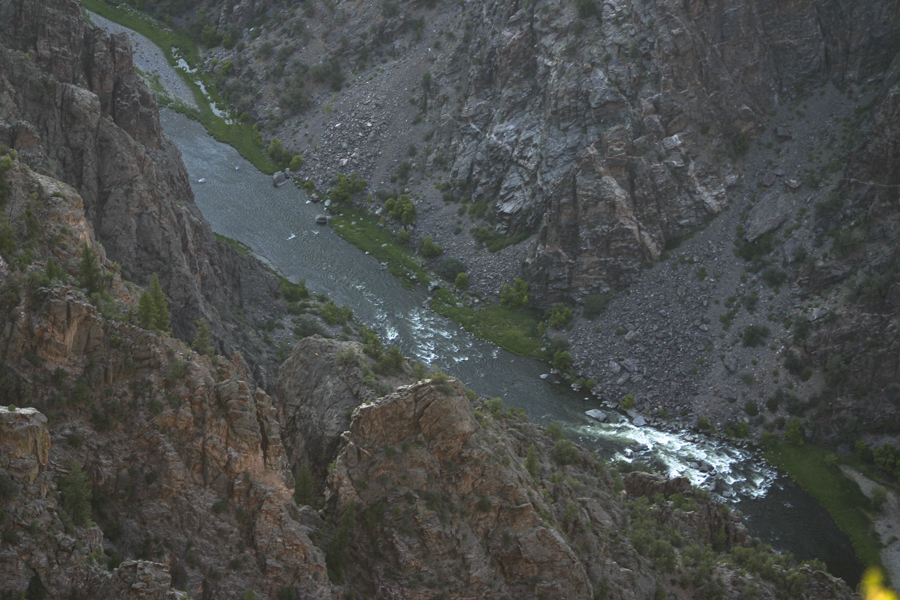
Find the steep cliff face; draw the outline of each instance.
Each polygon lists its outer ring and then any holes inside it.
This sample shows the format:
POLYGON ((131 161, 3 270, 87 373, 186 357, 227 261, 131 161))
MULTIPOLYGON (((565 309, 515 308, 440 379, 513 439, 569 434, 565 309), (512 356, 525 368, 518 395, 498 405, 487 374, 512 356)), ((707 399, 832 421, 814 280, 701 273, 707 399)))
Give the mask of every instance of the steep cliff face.
POLYGON ((339 342, 315 336, 300 341, 294 348, 290 357, 280 366, 276 389, 282 432, 289 464, 294 472, 305 465, 324 482, 327 466, 336 456, 342 434, 349 428, 351 413, 357 406, 374 401, 378 396, 402 383, 408 383, 414 379, 405 361, 388 370, 379 368, 375 360, 366 355, 363 345, 357 342, 339 342), (377 378, 372 366, 380 370, 377 378))
POLYGON ((839 186, 819 205, 817 225, 820 236, 832 239, 831 253, 811 266, 805 274, 805 289, 814 294, 824 294, 837 289, 836 297, 827 305, 829 310, 809 324, 810 334, 797 341, 798 352, 822 368, 828 381, 827 397, 837 399, 829 417, 811 425, 824 437, 847 440, 879 433, 896 434, 900 405, 900 389, 896 386, 900 372, 900 344, 897 334, 900 323, 900 207, 897 194, 900 178, 900 90, 897 86, 898 71, 894 68, 886 81, 884 93, 871 100, 874 113, 870 130, 866 130, 862 144, 851 154, 839 186))
POLYGON ((0 6, 0 15, 8 25, 0 35, 3 80, 0 104, 0 143, 19 152, 20 158, 36 171, 73 185, 83 200, 85 213, 109 259, 120 263, 125 278, 146 285, 152 273, 158 273, 172 308, 174 332, 181 337, 192 340, 198 319, 206 318, 223 353, 241 349, 254 368, 253 376, 268 386, 275 366, 256 367, 267 360, 267 349, 255 335, 245 336, 232 320, 232 310, 243 311, 252 322, 284 308, 278 283, 259 263, 218 242, 194 203, 185 169, 176 146, 163 135, 154 98, 133 69, 130 46, 125 36, 110 36, 83 23, 80 3, 15 1, 0 6))
POLYGON ((181 597, 172 588, 203 594, 241 596, 248 588, 272 598, 284 587, 309 597, 330 597, 322 553, 312 543, 292 497, 292 484, 273 400, 249 381, 240 356, 212 358, 192 351, 179 340, 134 325, 135 296, 103 253, 83 212, 81 199, 70 186, 35 173, 7 154, 4 161, 6 190, 2 236, 0 283, 0 387, 5 406, 0 412, 3 525, 1 594, 15 594, 39 585, 48 598, 89 597, 181 597), (84 273, 83 247, 96 251, 102 289, 88 298, 73 282, 84 273))
POLYGON ((739 155, 767 122, 767 112, 802 89, 829 79, 839 82, 862 82, 885 71, 897 51, 890 32, 899 8, 896 2, 782 2, 742 3, 624 2, 598 4, 596 18, 579 15, 574 6, 484 4, 473 34, 477 58, 469 72, 469 92, 452 139, 456 158, 451 175, 464 180, 474 199, 495 203, 498 229, 511 232, 541 225, 524 269, 533 289, 533 302, 540 306, 632 283, 642 263, 657 260, 666 243, 689 232, 719 212, 728 200, 727 184, 737 182, 739 155), (850 19, 861 27, 845 29, 837 25, 850 19))

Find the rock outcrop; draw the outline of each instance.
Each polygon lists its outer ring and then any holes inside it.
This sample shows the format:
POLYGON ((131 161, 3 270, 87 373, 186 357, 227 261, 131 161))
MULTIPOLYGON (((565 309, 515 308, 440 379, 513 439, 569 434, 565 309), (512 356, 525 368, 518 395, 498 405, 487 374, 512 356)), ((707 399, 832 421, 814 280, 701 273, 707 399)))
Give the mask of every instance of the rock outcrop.
POLYGON ((282 434, 287 450, 288 461, 294 472, 304 465, 324 481, 326 466, 336 458, 342 434, 349 429, 351 415, 356 406, 374 401, 377 396, 377 386, 390 390, 401 383, 408 383, 411 378, 403 368, 389 376, 376 377, 371 368, 372 360, 366 356, 362 345, 357 342, 338 342, 314 336, 302 340, 295 346, 291 355, 280 367, 276 390, 282 434))

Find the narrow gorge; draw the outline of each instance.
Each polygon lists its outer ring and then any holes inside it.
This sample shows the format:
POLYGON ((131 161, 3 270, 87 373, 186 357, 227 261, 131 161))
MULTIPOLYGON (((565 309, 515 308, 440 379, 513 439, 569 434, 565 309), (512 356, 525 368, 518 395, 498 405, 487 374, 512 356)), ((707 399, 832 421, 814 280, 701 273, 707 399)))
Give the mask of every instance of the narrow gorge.
POLYGON ((292 186, 278 187, 262 209, 216 200, 217 178, 225 170, 248 186, 258 175, 248 162, 216 162, 211 141, 195 199, 197 150, 180 149, 165 132, 179 115, 160 117, 159 101, 188 112, 133 55, 129 37, 94 26, 75 0, 3 0, 0 11, 0 598, 794 598, 854 598, 857 594, 819 561, 798 562, 753 538, 733 505, 684 477, 643 462, 638 444, 606 453, 577 445, 595 429, 582 410, 600 406, 613 417, 662 425, 700 445, 715 432, 726 446, 809 450, 830 478, 849 468, 862 486, 846 488, 865 524, 877 521, 881 537, 855 549, 863 563, 893 570, 898 407, 896 106, 898 2, 529 2, 150 1, 138 8, 200 41, 197 69, 275 162, 315 199, 329 198, 333 228, 275 218, 276 203, 303 203, 303 215, 326 211, 292 186), (572 362, 545 382, 536 376, 550 367, 524 362, 441 322, 427 307, 452 289, 459 310, 520 315, 548 358, 568 355, 572 362), (426 275, 354 286, 353 269, 381 270, 374 257, 338 248, 335 232, 363 227, 377 222, 426 275), (287 232, 325 255, 291 273, 287 232), (231 212, 248 236, 214 234, 205 211, 231 212), (563 389, 570 405, 547 408, 527 397, 542 386, 563 389), (403 308, 418 335, 411 343, 380 316, 403 308), (365 188, 342 196, 339 174, 365 177, 365 188), (456 365, 436 361, 448 342, 460 348, 456 365), (443 283, 437 274, 452 258, 463 268, 443 283), (518 388, 510 362, 535 380, 518 388), (411 220, 392 213, 399 201, 413 207, 411 220), (509 301, 513 284, 526 290, 517 309, 509 301), (457 369, 482 378, 483 386, 454 376, 457 369), (350 221, 347 206, 375 216, 350 221), (512 394, 491 390, 492 372, 512 394), (261 213, 280 227, 254 225, 261 213))

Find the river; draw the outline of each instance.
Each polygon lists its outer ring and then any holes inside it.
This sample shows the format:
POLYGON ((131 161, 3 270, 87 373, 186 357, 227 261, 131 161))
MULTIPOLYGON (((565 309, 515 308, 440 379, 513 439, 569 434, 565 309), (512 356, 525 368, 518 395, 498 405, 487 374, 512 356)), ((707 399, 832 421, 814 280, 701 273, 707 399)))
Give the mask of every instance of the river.
POLYGON ((849 541, 822 507, 790 480, 778 474, 750 451, 684 431, 669 432, 650 427, 634 427, 628 418, 612 413, 619 423, 602 425, 586 417, 583 411, 598 407, 598 401, 583 392, 577 393, 551 376, 543 379, 549 368, 541 362, 514 355, 473 336, 451 321, 426 308, 428 293, 420 288, 405 290, 378 262, 344 240, 329 227, 315 224, 315 217, 324 213, 321 205, 308 202, 307 196, 292 185, 274 188, 271 177, 261 173, 232 148, 216 141, 198 123, 164 108, 161 119, 166 133, 180 148, 192 182, 197 204, 215 231, 244 243, 291 280, 305 279, 312 292, 326 294, 337 303, 349 305, 359 319, 377 331, 387 343, 398 346, 405 354, 457 377, 484 396, 502 397, 507 405, 525 409, 533 421, 542 424, 561 422, 570 438, 608 458, 623 458, 626 448, 643 443, 648 449, 635 456, 672 475, 686 475, 697 485, 713 483, 690 463, 708 462, 716 469, 715 490, 729 497, 745 515, 751 534, 802 559, 820 558, 832 572, 856 586, 862 570, 849 541))

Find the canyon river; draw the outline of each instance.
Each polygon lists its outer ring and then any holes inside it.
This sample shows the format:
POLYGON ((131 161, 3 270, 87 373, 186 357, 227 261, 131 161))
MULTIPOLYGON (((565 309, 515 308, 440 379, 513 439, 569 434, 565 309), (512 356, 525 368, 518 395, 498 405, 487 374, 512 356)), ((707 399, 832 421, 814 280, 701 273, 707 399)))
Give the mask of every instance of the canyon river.
POLYGON ((181 149, 198 206, 215 231, 244 243, 286 277, 294 281, 304 279, 312 292, 326 294, 338 304, 350 305, 358 319, 378 332, 387 345, 397 345, 405 354, 456 377, 483 396, 502 397, 506 405, 525 409, 531 420, 543 425, 559 421, 571 439, 607 458, 625 459, 625 449, 643 444, 647 448, 634 456, 671 476, 685 475, 698 485, 710 486, 744 513, 749 531, 779 550, 792 552, 800 559, 820 558, 831 571, 855 587, 863 570, 848 539, 821 506, 793 482, 779 474, 752 451, 692 432, 633 426, 628 418, 613 412, 619 423, 601 424, 584 416, 587 409, 601 408, 599 401, 584 391, 576 392, 553 377, 540 378, 550 370, 546 364, 510 353, 477 338, 453 322, 427 309, 428 293, 421 286, 408 291, 375 260, 341 238, 328 226, 316 225, 315 218, 325 213, 323 205, 310 203, 304 193, 292 185, 274 188, 271 177, 258 171, 232 148, 215 140, 199 124, 171 110, 161 110, 165 132, 181 149), (705 462, 715 468, 715 480, 691 465, 705 462))

